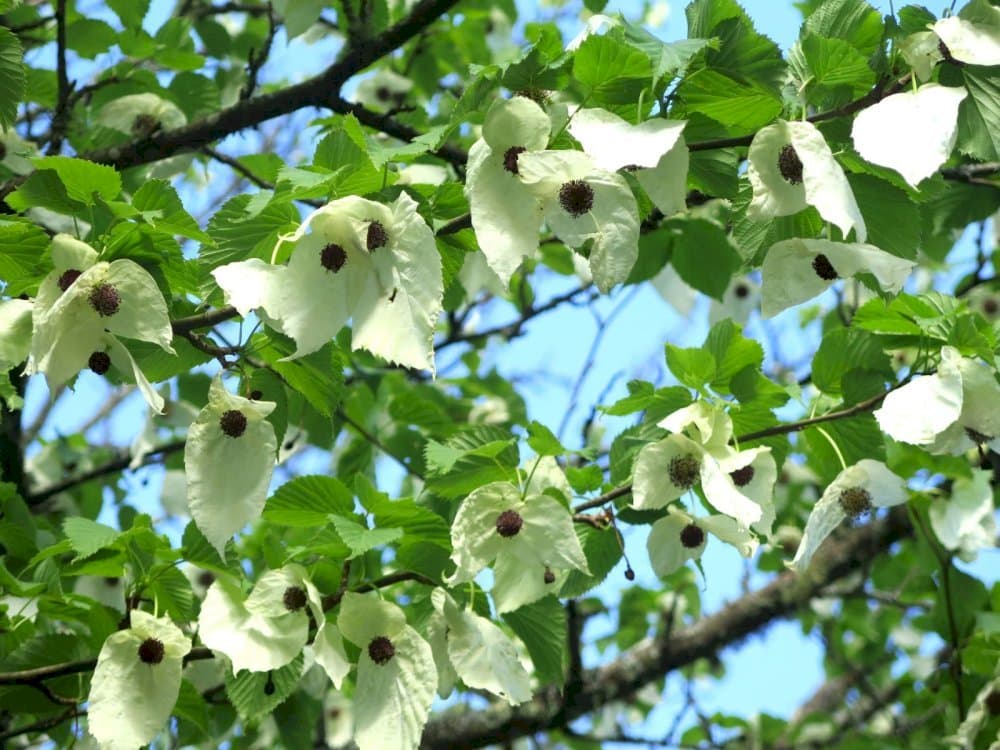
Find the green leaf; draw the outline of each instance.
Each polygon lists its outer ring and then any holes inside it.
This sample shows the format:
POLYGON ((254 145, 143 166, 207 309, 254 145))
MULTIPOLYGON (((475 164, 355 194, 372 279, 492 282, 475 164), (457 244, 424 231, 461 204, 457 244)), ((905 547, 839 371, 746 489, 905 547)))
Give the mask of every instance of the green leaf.
POLYGON ((599 106, 628 104, 634 106, 642 91, 651 85, 652 72, 649 58, 645 54, 610 36, 591 35, 585 40, 576 52, 573 63, 573 76, 584 88, 590 104, 599 106))
MULTIPOLYGON (((880 13, 863 0, 827 0, 808 16, 803 26, 803 31, 829 38, 841 40, 851 45, 866 58, 872 56, 881 43, 884 30, 880 13)), ((900 10, 901 18, 904 12, 900 10)))
POLYGON ((969 95, 960 105, 957 144, 960 151, 980 160, 988 161, 1000 159, 1000 66, 988 68, 966 66, 960 69, 969 95))
POLYGON ((140 27, 149 9, 151 0, 107 0, 108 5, 118 16, 124 27, 140 27))
POLYGON ((67 47, 77 52, 80 56, 91 60, 108 51, 110 47, 116 43, 118 35, 110 25, 100 20, 84 18, 69 24, 66 30, 67 47))
POLYGON ((524 643, 534 664, 537 676, 541 683, 561 685, 565 678, 567 631, 566 613, 559 601, 553 595, 505 614, 504 619, 514 632, 524 643))
POLYGON ((496 481, 517 481, 517 467, 519 463, 519 453, 516 440, 501 428, 483 425, 471 428, 457 434, 447 440, 443 446, 435 441, 429 441, 425 450, 429 478, 427 484, 429 490, 444 497, 460 497, 485 484, 496 481))
POLYGON ((893 379, 893 373, 888 356, 884 353, 880 339, 869 332, 852 327, 833 330, 825 334, 813 359, 812 368, 812 382, 819 390, 832 395, 840 395, 842 391, 842 380, 847 373, 857 370, 864 370, 881 374, 887 379, 893 379))
POLYGON ((624 36, 631 46, 641 50, 649 57, 652 68, 654 87, 662 78, 671 77, 684 68, 693 56, 707 47, 718 48, 718 41, 713 39, 687 39, 670 42, 665 42, 641 26, 625 21, 623 24, 624 36))
POLYGON ((622 546, 614 528, 608 527, 599 529, 585 524, 576 524, 574 528, 580 540, 591 574, 587 575, 575 569, 570 572, 560 592, 562 598, 574 598, 580 596, 601 583, 622 557, 622 546))
POLYGON ((537 455, 542 456, 555 456, 563 454, 566 450, 556 436, 544 425, 536 421, 532 421, 528 426, 528 444, 537 455))
POLYGON ((921 213, 917 205, 909 199, 906 192, 877 177, 861 174, 848 174, 848 179, 867 227, 868 235, 866 242, 900 257, 915 260, 921 243, 921 213))
POLYGON ((711 382, 711 387, 723 394, 728 391, 730 381, 734 376, 747 368, 759 369, 763 361, 763 348, 758 342, 744 337, 740 328, 730 319, 726 319, 713 326, 707 337, 703 348, 712 354, 716 363, 715 377, 711 382))
POLYGON ((77 158, 58 156, 48 156, 35 159, 34 163, 37 170, 51 170, 55 172, 64 186, 68 197, 87 205, 96 205, 95 195, 107 201, 115 199, 121 191, 121 178, 114 168, 77 158))
POLYGON ((790 54, 790 64, 798 79, 810 94, 810 101, 830 106, 851 100, 868 91, 875 82, 875 72, 871 69, 865 56, 847 42, 838 38, 826 38, 813 34, 808 34, 795 45, 790 54))
POLYGON ((263 513, 263 519, 282 526, 307 528, 322 526, 329 523, 331 515, 348 515, 354 511, 354 500, 351 491, 337 478, 318 475, 298 477, 283 485, 267 500, 263 513))
POLYGON ((275 0, 274 8, 284 21, 287 34, 289 41, 308 30, 317 20, 327 4, 326 0, 275 0))
POLYGON ((142 218, 158 229, 174 234, 180 235, 203 242, 209 240, 209 236, 199 228, 196 221, 184 208, 174 188, 166 180, 153 179, 144 182, 140 188, 132 195, 132 206, 142 213, 142 218))
POLYGON ((190 581, 183 572, 175 566, 168 564, 150 570, 150 581, 146 590, 148 595, 153 597, 159 610, 164 610, 174 619, 179 622, 186 622, 192 620, 195 615, 195 601, 190 581))
POLYGON ((182 680, 176 704, 173 709, 173 715, 192 724, 200 730, 206 739, 211 737, 209 706, 200 692, 187 680, 182 680))
POLYGON ((344 395, 343 363, 339 351, 331 341, 318 351, 291 361, 279 361, 294 352, 291 340, 271 331, 253 336, 252 345, 261 356, 285 381, 290 388, 305 397, 310 406, 323 416, 331 416, 338 406, 344 395))
POLYGON ((261 208, 253 200, 254 196, 244 194, 233 197, 224 204, 208 223, 207 232, 214 244, 203 244, 198 257, 205 271, 230 262, 244 260, 255 257, 270 262, 279 236, 289 232, 299 224, 300 217, 294 206, 286 202, 272 202, 261 208))
POLYGON ((32 293, 37 289, 37 284, 51 268, 51 263, 43 260, 43 254, 50 242, 48 235, 41 228, 27 220, 16 217, 0 219, 0 278, 6 282, 5 294, 13 297, 25 292, 32 293))
POLYGON ((885 440, 874 417, 869 413, 824 423, 807 429, 802 434, 809 449, 808 458, 810 467, 819 475, 821 482, 828 483, 846 466, 850 466, 865 458, 885 461, 885 440), (831 444, 831 440, 837 447, 844 460, 843 466, 837 452, 831 444))
POLYGON ((74 516, 66 519, 63 523, 63 530, 71 542, 73 550, 77 553, 74 561, 80 560, 93 554, 99 550, 114 544, 120 534, 116 529, 79 516, 74 516))
POLYGON ((685 78, 678 90, 678 96, 688 112, 702 114, 738 132, 752 132, 773 121, 782 111, 781 99, 773 92, 759 85, 742 83, 720 72, 710 69, 703 69, 685 78))
POLYGON ((226 694, 233 706, 244 720, 254 724, 268 714, 287 699, 297 687, 303 668, 303 656, 301 652, 292 662, 276 670, 268 672, 254 672, 242 669, 236 676, 231 671, 227 671, 225 679, 226 694))
POLYGON ((741 264, 740 256, 731 243, 725 230, 713 222, 705 219, 679 219, 669 221, 668 225, 674 233, 671 263, 686 283, 716 299, 721 300, 732 276, 741 264))
POLYGON ((0 127, 7 128, 12 127, 16 121, 18 103, 24 98, 25 92, 26 77, 25 68, 22 62, 22 47, 17 37, 5 27, 0 27, 0 92, 4 92, 0 96, 0 127))
POLYGON ((343 516, 334 516, 330 519, 344 544, 351 550, 350 559, 357 557, 371 550, 387 545, 401 538, 404 530, 397 528, 367 528, 353 520, 343 516))
POLYGON ((714 356, 710 352, 700 348, 683 348, 667 343, 666 348, 666 363, 673 375, 684 385, 697 390, 702 390, 716 378, 717 364, 714 356))

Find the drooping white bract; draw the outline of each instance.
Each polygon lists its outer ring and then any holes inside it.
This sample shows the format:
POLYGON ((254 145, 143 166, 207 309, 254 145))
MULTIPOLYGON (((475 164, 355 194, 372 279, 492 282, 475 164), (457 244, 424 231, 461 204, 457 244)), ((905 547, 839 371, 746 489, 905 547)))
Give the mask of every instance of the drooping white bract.
POLYGON ((450 586, 470 581, 494 560, 494 583, 492 593, 498 612, 508 612, 558 591, 556 573, 577 569, 587 574, 589 569, 567 508, 551 497, 541 494, 529 494, 523 500, 516 486, 505 482, 494 482, 474 490, 463 502, 456 515, 451 531, 453 550, 452 558, 458 569, 447 581, 450 586), (546 574, 547 570, 554 574, 550 579, 546 574))
POLYGON ((33 302, 29 300, 11 299, 0 301, 0 369, 6 372, 26 359, 30 351, 32 334, 33 302))
POLYGON ((569 150, 549 150, 522 154, 518 159, 520 177, 541 202, 547 224, 556 236, 571 248, 577 248, 592 239, 589 262, 594 282, 600 291, 606 292, 626 279, 638 256, 639 218, 635 198, 623 176, 598 168, 586 153, 569 150))
POLYGON ((699 401, 671 414, 657 425, 674 433, 660 441, 644 446, 637 456, 633 478, 633 506, 639 509, 652 509, 665 507, 698 484, 713 507, 734 519, 745 529, 762 522, 769 527, 774 512, 765 520, 764 506, 770 502, 770 490, 764 487, 769 481, 772 488, 776 472, 768 449, 754 449, 737 453, 728 445, 732 435, 732 424, 726 412, 699 401), (752 497, 745 488, 753 487, 752 497), (744 483, 740 488, 736 484, 737 479, 744 483), (756 477, 756 484, 750 483, 756 477))
POLYGON ((700 558, 707 544, 709 532, 734 547, 745 557, 752 556, 758 545, 752 533, 732 518, 724 515, 713 515, 705 517, 696 517, 685 512, 672 504, 667 510, 667 515, 653 524, 647 539, 647 546, 651 567, 660 578, 664 578, 683 566, 686 561, 700 558))
POLYGON ((962 357, 955 347, 946 346, 941 349, 941 361, 936 373, 918 378, 888 394, 874 415, 881 429, 895 440, 921 446, 931 453, 959 455, 979 444, 987 446, 992 450, 1000 450, 1000 388, 992 368, 974 359, 962 357))
POLYGON ((115 337, 120 336, 156 344, 171 355, 175 353, 171 345, 173 336, 166 303, 152 276, 139 265, 126 259, 98 263, 98 253, 87 244, 63 234, 57 234, 52 240, 52 257, 54 269, 41 283, 34 305, 32 339, 26 374, 44 373, 51 391, 89 365, 94 371, 107 370, 107 366, 95 367, 97 357, 105 355, 119 372, 135 381, 150 407, 157 413, 163 412, 163 399, 151 386, 128 351, 115 337))
POLYGON ((872 163, 891 168, 900 173, 909 184, 915 187, 924 179, 934 174, 949 157, 954 147, 957 135, 959 106, 968 94, 964 88, 946 87, 933 83, 927 83, 916 90, 892 95, 859 113, 852 127, 852 137, 855 148, 862 157, 872 163))
POLYGON ((749 147, 747 174, 753 189, 753 198, 747 209, 747 216, 754 221, 795 214, 812 204, 823 218, 838 227, 845 237, 854 229, 857 241, 864 242, 867 236, 865 223, 844 173, 819 130, 809 122, 780 120, 758 131, 749 147))
POLYGON ((418 746, 434 695, 437 677, 433 655, 427 642, 407 623, 403 610, 394 604, 379 599, 375 594, 365 595, 346 592, 341 602, 337 623, 344 637, 360 648, 354 703, 354 740, 361 750, 412 750, 418 746))
POLYGON ((255 259, 228 264, 212 271, 230 304, 243 314, 258 308, 266 322, 296 340, 297 348, 291 359, 316 351, 339 331, 349 318, 353 318, 352 345, 402 365, 434 370, 432 337, 442 305, 443 283, 440 260, 432 230, 417 212, 417 203, 404 192, 389 206, 355 196, 334 200, 311 214, 289 240, 296 242, 289 265, 278 268, 255 259))
POLYGON ((97 118, 98 124, 133 136, 142 137, 149 135, 157 130, 170 130, 182 127, 188 122, 182 110, 173 103, 153 93, 143 93, 119 97, 102 106, 97 118))
POLYGON ((580 109, 573 116, 567 128, 598 168, 611 172, 624 168, 636 168, 634 172, 639 183, 652 202, 666 217, 686 208, 687 177, 689 162, 689 155, 682 133, 687 122, 655 118, 633 125, 614 114, 602 109, 580 109))
POLYGON ((968 563, 975 560, 980 549, 991 548, 995 545, 997 531, 991 482, 991 471, 974 470, 971 478, 961 477, 954 481, 949 499, 932 501, 929 511, 931 525, 938 539, 946 549, 955 550, 960 558, 968 563))
POLYGON ((699 297, 699 293, 683 281, 672 264, 668 263, 650 281, 654 288, 664 300, 682 317, 689 317, 699 297))
POLYGON ((1000 737, 993 741, 988 745, 981 745, 977 743, 977 739, 983 728, 995 715, 990 699, 996 692, 1000 692, 1000 662, 995 669, 993 677, 985 683, 976 696, 965 717, 954 734, 943 739, 948 746, 963 750, 973 750, 977 747, 987 747, 987 750, 998 750, 1000 746, 1000 737))
POLYGON ((444 633, 447 656, 456 673, 468 687, 488 691, 503 698, 513 706, 531 699, 532 694, 529 675, 522 664, 514 644, 504 631, 488 619, 477 615, 472 611, 460 608, 444 589, 438 588, 432 592, 431 599, 436 612, 444 621, 444 633))
POLYGON ((275 461, 276 441, 273 426, 265 419, 276 407, 275 402, 254 401, 232 394, 223 386, 220 374, 211 383, 207 403, 189 429, 185 447, 184 460, 187 482, 189 507, 193 519, 208 541, 223 555, 227 541, 245 525, 259 517, 264 505, 275 461))
POLYGON ((734 276, 724 293, 721 302, 711 298, 709 312, 709 325, 711 326, 720 321, 730 319, 741 325, 745 325, 751 313, 757 309, 760 303, 760 286, 748 276, 734 276))
POLYGON ((566 51, 573 51, 579 48, 588 37, 597 33, 614 27, 620 25, 621 21, 619 18, 602 14, 594 14, 588 18, 584 27, 566 46, 566 51))
POLYGON ((826 489, 814 507, 807 521, 800 545, 793 560, 787 566, 798 571, 805 570, 822 541, 846 518, 858 518, 875 507, 889 507, 901 504, 907 500, 907 494, 903 480, 887 468, 884 463, 870 459, 863 459, 843 470, 826 489))
POLYGON ((21 138, 14 129, 0 129, 0 164, 14 174, 21 175, 27 174, 35 168, 29 158, 37 153, 37 147, 32 143, 21 138))
POLYGON ((835 242, 823 239, 792 238, 775 243, 768 250, 762 266, 762 298, 761 311, 764 318, 773 317, 785 309, 807 301, 821 294, 837 280, 865 272, 872 274, 885 292, 898 293, 916 264, 912 261, 897 257, 868 244, 835 242))
POLYGON ((541 222, 541 210, 538 199, 524 186, 519 178, 521 159, 525 153, 544 149, 548 141, 551 124, 548 116, 539 105, 527 97, 515 96, 508 100, 497 100, 491 105, 484 122, 481 138, 474 143, 469 152, 465 192, 469 202, 471 219, 478 243, 490 266, 506 288, 525 257, 534 255, 538 247, 538 229, 541 222))
POLYGON ((1000 65, 1000 9, 987 3, 979 3, 965 7, 958 15, 940 19, 930 27, 945 46, 949 55, 955 60, 971 65, 988 66, 1000 65))
POLYGON ((135 750, 148 743, 165 727, 178 697, 184 656, 191 650, 191 640, 167 618, 158 618, 139 609, 130 612, 130 628, 113 633, 104 641, 93 675, 88 701, 88 728, 103 750, 135 750))
POLYGON ((406 98, 413 87, 413 81, 386 68, 382 68, 369 77, 359 83, 354 93, 353 100, 371 109, 381 112, 396 110, 405 104, 406 98))

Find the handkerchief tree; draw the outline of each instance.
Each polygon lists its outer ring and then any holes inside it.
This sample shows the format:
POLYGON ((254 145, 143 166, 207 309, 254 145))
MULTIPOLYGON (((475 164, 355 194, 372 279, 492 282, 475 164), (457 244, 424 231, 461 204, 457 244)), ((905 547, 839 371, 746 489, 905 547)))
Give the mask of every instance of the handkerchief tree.
POLYGON ((996 489, 1000 479, 1000 5, 994 0, 912 5, 849 0, 768 3, 792 20, 782 46, 761 33, 737 0, 633 4, 456 0, 156 0, 0 0, 0 747, 426 749, 635 746, 691 748, 996 748, 1000 730, 1000 594, 996 489), (778 635, 768 625, 790 618, 801 636, 778 635), (766 656, 748 669, 747 644, 766 656))

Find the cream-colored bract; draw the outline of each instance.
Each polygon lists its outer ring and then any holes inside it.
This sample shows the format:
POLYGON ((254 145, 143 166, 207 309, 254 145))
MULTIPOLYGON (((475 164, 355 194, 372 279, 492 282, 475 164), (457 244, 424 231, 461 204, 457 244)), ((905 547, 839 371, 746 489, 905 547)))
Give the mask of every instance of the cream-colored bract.
POLYGON ((897 257, 868 244, 834 242, 829 240, 793 238, 776 243, 768 249, 762 266, 761 313, 764 318, 773 317, 787 308, 803 303, 821 294, 839 278, 848 278, 862 272, 871 273, 885 292, 898 293, 915 266, 915 262, 897 257), (831 268, 835 277, 829 273, 831 268))
POLYGON ((651 567, 660 578, 664 578, 679 569, 686 561, 700 558, 707 544, 709 533, 734 547, 745 557, 752 556, 758 545, 754 536, 731 517, 720 515, 696 517, 673 505, 667 508, 667 515, 652 524, 647 541, 647 546, 651 567), (682 533, 688 526, 697 526, 702 532, 702 538, 699 544, 689 548, 682 541, 682 533))
POLYGON ((432 592, 431 600, 436 611, 444 623, 443 632, 447 657, 457 676, 470 688, 485 690, 503 698, 512 706, 530 700, 532 695, 530 676, 522 664, 514 644, 504 631, 487 618, 481 617, 469 610, 460 608, 444 589, 438 588, 432 592))
POLYGON ((224 556, 226 544, 233 535, 247 524, 259 517, 265 502, 275 461, 277 444, 273 427, 266 419, 276 406, 274 402, 254 401, 232 394, 222 385, 221 374, 212 380, 207 402, 189 429, 184 455, 189 507, 193 519, 208 541, 224 556), (220 421, 224 413, 238 410, 246 420, 245 431, 236 437, 224 433, 220 421))
POLYGON ((393 363, 434 371, 433 334, 442 305, 443 281, 441 266, 433 232, 416 210, 417 203, 404 192, 389 206, 355 196, 335 200, 311 213, 293 235, 281 241, 295 243, 288 266, 274 266, 255 259, 227 264, 211 272, 228 300, 242 315, 256 309, 267 324, 296 340, 296 352, 285 359, 295 359, 320 349, 352 318, 352 348, 363 348, 393 363), (384 235, 369 250, 369 231, 376 223, 384 235))
POLYGON ((979 550, 994 547, 997 534, 997 524, 994 511, 991 471, 974 470, 971 478, 959 477, 953 483, 950 496, 946 501, 936 500, 930 505, 929 514, 931 525, 938 539, 946 549, 955 551, 962 560, 970 562, 977 558, 979 550))
POLYGON ((762 129, 755 135, 748 152, 748 177, 753 189, 753 198, 747 209, 747 215, 753 222, 794 214, 812 204, 823 218, 838 227, 845 237, 853 230, 857 241, 864 242, 867 237, 866 225, 847 179, 819 130, 809 122, 780 120, 762 129), (792 146, 801 164, 801 182, 794 183, 782 175, 778 160, 786 146, 792 146))
POLYGON ((469 201, 471 221, 480 247, 488 263, 506 288, 525 257, 533 256, 538 248, 538 229, 542 219, 541 207, 537 199, 523 184, 512 168, 518 169, 524 153, 544 149, 548 141, 551 125, 548 115, 536 102, 523 96, 515 96, 507 100, 498 100, 491 105, 484 122, 481 139, 475 142, 469 152, 465 191, 469 201))
POLYGON ((966 64, 982 66, 993 66, 1000 65, 1000 9, 985 2, 967 5, 958 16, 951 16, 939 20, 931 26, 932 30, 946 47, 948 52, 953 59, 966 64))
POLYGON ((522 500, 520 491, 510 483, 494 482, 474 490, 463 502, 456 515, 451 531, 453 550, 452 559, 458 568, 446 582, 451 586, 471 580, 494 560, 494 583, 492 593, 498 612, 507 612, 558 591, 558 576, 550 583, 545 582, 546 567, 555 573, 576 569, 588 574, 589 569, 567 508, 546 494, 532 494, 522 500), (507 511, 515 512, 522 522, 516 533, 506 536, 500 535, 497 525, 499 517, 507 511))
POLYGON ((687 121, 673 121, 661 118, 654 118, 633 125, 614 114, 601 109, 580 109, 572 116, 568 128, 598 168, 611 172, 624 168, 633 168, 638 181, 653 203, 666 217, 686 208, 687 182, 689 155, 682 133, 687 121))
POLYGON ((571 248, 579 248, 588 240, 594 240, 590 251, 589 262, 594 284, 604 293, 627 278, 638 256, 639 219, 636 199, 622 176, 598 168, 586 153, 568 150, 548 150, 521 154, 519 161, 520 178, 541 202, 546 222, 554 234, 571 248), (572 214, 564 204, 564 190, 572 183, 587 186, 581 189, 590 191, 591 203, 589 210, 572 214))
POLYGON ((800 572, 806 569, 816 551, 824 540, 847 516, 841 502, 841 494, 848 490, 861 490, 868 493, 871 507, 891 507, 905 502, 908 498, 903 480, 887 468, 884 463, 870 459, 864 459, 843 470, 826 489, 809 516, 799 547, 793 560, 787 566, 800 572))
POLYGON ((941 349, 941 361, 936 373, 918 378, 888 394, 874 415, 881 429, 895 440, 921 446, 931 453, 961 455, 982 440, 992 450, 1000 450, 1000 387, 991 368, 975 359, 962 357, 955 347, 946 346, 941 349))
POLYGON ((437 676, 434 658, 429 645, 407 622, 403 610, 394 604, 380 600, 376 594, 366 595, 347 592, 341 601, 337 624, 344 637, 360 648, 354 699, 354 740, 361 750, 413 750, 418 747, 434 696, 437 676), (375 639, 387 639, 391 647, 391 655, 384 647, 381 652, 384 662, 376 663, 369 654, 375 639))
POLYGON ((862 157, 872 163, 891 168, 900 173, 909 184, 915 187, 924 179, 934 174, 949 157, 954 147, 957 135, 959 106, 968 94, 964 88, 948 87, 928 82, 916 90, 892 95, 859 113, 852 127, 852 137, 855 148, 862 157))
POLYGON ((405 101, 406 97, 413 88, 413 81, 386 68, 382 68, 360 82, 355 90, 352 100, 364 105, 369 108, 381 112, 398 109, 405 101))
POLYGON ((133 136, 145 136, 158 129, 170 130, 182 127, 188 122, 182 110, 173 103, 152 93, 143 93, 123 96, 112 100, 102 107, 97 118, 98 124, 133 136), (145 126, 141 119, 137 124, 137 119, 144 117, 150 118, 149 124, 145 126))
POLYGON ((3 157, 0 161, 0 165, 18 175, 24 175, 30 173, 35 168, 29 158, 37 154, 37 147, 32 143, 21 138, 14 129, 0 129, 0 143, 3 147, 2 151, 3 157))
POLYGON ((130 614, 130 628, 113 633, 105 642, 98 657, 91 684, 87 717, 89 731, 97 740, 103 750, 135 750, 148 743, 165 727, 178 697, 184 656, 191 650, 191 640, 167 618, 158 618, 141 610, 132 610, 130 614), (162 647, 162 659, 157 663, 146 663, 139 657, 139 647, 149 639, 155 639, 162 647))
POLYGON ((123 259, 100 263, 96 249, 65 234, 58 234, 52 240, 52 257, 54 269, 42 282, 35 300, 32 316, 32 336, 26 374, 44 373, 50 392, 85 368, 94 352, 107 352, 115 369, 126 378, 135 381, 154 413, 162 413, 163 399, 151 386, 127 349, 117 340, 118 336, 156 344, 169 354, 176 354, 171 344, 173 336, 166 302, 151 275, 132 260, 123 259), (90 300, 102 284, 111 287, 117 295, 113 314, 100 314, 90 300), (71 270, 80 273, 63 291, 60 280, 71 270))

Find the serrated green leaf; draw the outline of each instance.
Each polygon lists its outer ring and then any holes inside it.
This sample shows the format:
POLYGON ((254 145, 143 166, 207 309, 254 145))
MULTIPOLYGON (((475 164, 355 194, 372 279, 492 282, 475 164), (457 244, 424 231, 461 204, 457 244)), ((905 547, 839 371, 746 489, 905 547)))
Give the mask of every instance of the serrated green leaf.
POLYGON ((729 391, 729 381, 737 374, 747 368, 759 369, 763 361, 763 349, 759 343, 743 336, 740 328, 729 318, 714 325, 706 338, 704 349, 711 353, 716 362, 716 372, 711 384, 712 388, 723 393, 729 391))
POLYGON ((679 219, 669 222, 669 226, 674 233, 671 263, 684 281, 694 288, 716 299, 721 300, 733 274, 741 266, 741 258, 731 243, 725 230, 713 222, 703 219, 679 219))
POLYGON ((142 218, 153 226, 171 234, 177 234, 203 242, 211 238, 199 228, 196 221, 184 208, 174 188, 165 180, 147 180, 132 196, 132 206, 142 213, 142 218))
POLYGON ((73 550, 77 553, 75 560, 79 560, 87 557, 99 550, 114 544, 118 537, 120 532, 113 528, 82 517, 73 516, 66 519, 63 523, 63 530, 71 542, 73 550))
POLYGON ((634 105, 642 91, 650 86, 652 81, 652 71, 649 58, 631 46, 609 36, 597 36, 591 35, 583 42, 576 52, 573 62, 573 76, 585 89, 590 103, 600 106, 628 104, 634 105))
POLYGON ((881 343, 877 337, 866 331, 853 328, 834 329, 825 335, 813 359, 812 370, 812 382, 819 390, 832 395, 840 395, 842 391, 842 380, 846 374, 855 370, 864 370, 880 374, 891 381, 893 374, 888 355, 884 353, 881 343))
POLYGON ((252 672, 244 669, 235 675, 228 671, 225 680, 226 694, 233 706, 244 720, 254 724, 270 713, 290 696, 297 686, 303 669, 303 656, 301 652, 292 662, 276 670, 268 672, 252 672))
POLYGON ((556 436, 544 425, 536 421, 532 421, 528 426, 528 437, 527 441, 529 445, 536 454, 540 456, 554 456, 563 454, 566 450, 556 436))
POLYGON ((121 176, 111 167, 72 157, 56 156, 47 156, 33 160, 38 171, 49 170, 54 171, 64 186, 68 197, 72 200, 78 201, 86 205, 95 205, 95 195, 107 202, 115 199, 121 191, 121 176))
POLYGON ((622 557, 622 546, 614 527, 597 528, 584 524, 575 524, 575 530, 580 540, 591 574, 587 575, 577 570, 571 571, 560 592, 562 598, 574 598, 580 596, 601 583, 622 557))
POLYGON ((866 57, 872 56, 882 41, 883 29, 882 19, 878 11, 863 0, 826 0, 817 9, 810 13, 804 23, 803 30, 820 36, 843 40, 851 45, 866 57))
POLYGON ((80 56, 91 60, 108 51, 111 46, 115 44, 118 34, 108 23, 95 19, 84 18, 68 24, 66 31, 66 42, 68 48, 77 52, 80 56))
POLYGON ((270 261, 279 236, 290 231, 299 223, 300 217, 294 206, 285 202, 272 202, 258 210, 253 210, 251 195, 239 195, 228 200, 210 220, 206 231, 213 242, 203 244, 198 255, 204 269, 208 271, 226 263, 254 258, 270 261))
POLYGON ((565 678, 567 631, 566 613, 559 601, 553 595, 505 614, 504 620, 524 643, 535 667, 536 674, 541 683, 561 685, 565 678))
POLYGON ((700 348, 681 348, 669 343, 666 346, 666 363, 671 372, 683 385, 699 390, 703 389, 716 378, 717 366, 715 358, 710 352, 700 348))
POLYGON ((688 112, 702 114, 738 132, 752 132, 773 121, 782 111, 781 99, 773 92, 753 83, 742 83, 720 72, 710 69, 705 69, 685 78, 678 90, 678 95, 688 112))
POLYGON ((0 127, 7 128, 12 127, 16 120, 18 103, 24 98, 25 93, 26 75, 24 66, 22 62, 22 49, 19 40, 11 31, 4 27, 0 27, 0 90, 3 94, 0 98, 0 127))
POLYGON ((267 500, 262 517, 267 521, 284 526, 305 528, 322 526, 329 523, 329 515, 347 516, 354 511, 354 500, 351 491, 337 478, 318 475, 298 477, 283 485, 267 500))
POLYGON ((43 261, 43 254, 50 242, 49 236, 38 226, 26 220, 11 217, 0 220, 0 278, 6 282, 5 294, 13 297, 25 292, 32 293, 37 289, 37 285, 51 267, 50 263, 43 261))
POLYGON ((351 550, 350 559, 357 557, 371 550, 387 545, 401 538, 403 534, 402 528, 367 528, 353 520, 343 516, 334 516, 330 519, 344 544, 351 550))
POLYGON ((961 69, 965 84, 970 95, 960 104, 957 146, 962 152, 984 161, 997 160, 1000 156, 1000 66, 989 68, 966 66, 961 69))
POLYGON ((867 242, 899 257, 915 260, 921 243, 921 213, 917 205, 907 196, 906 192, 877 177, 861 174, 849 174, 848 179, 868 230, 867 242))

